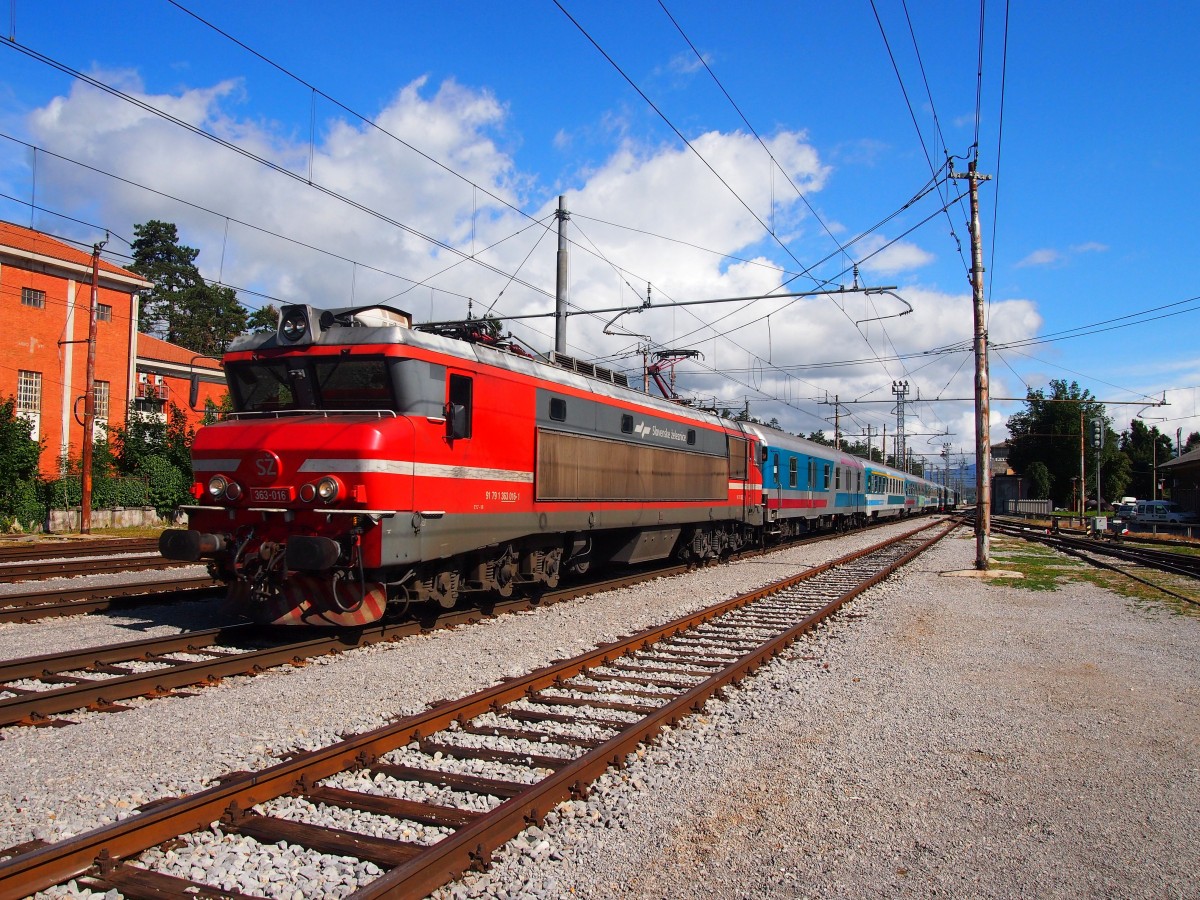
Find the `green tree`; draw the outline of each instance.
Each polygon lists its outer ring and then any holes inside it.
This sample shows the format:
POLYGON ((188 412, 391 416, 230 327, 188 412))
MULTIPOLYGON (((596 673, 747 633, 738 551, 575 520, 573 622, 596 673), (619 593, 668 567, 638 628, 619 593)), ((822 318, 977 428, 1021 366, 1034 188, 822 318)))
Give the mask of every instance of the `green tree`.
POLYGON ((247 317, 246 330, 252 333, 273 333, 278 329, 279 309, 272 304, 253 310, 247 317))
POLYGON ((148 223, 134 225, 135 240, 132 245, 134 262, 129 268, 151 281, 154 286, 142 301, 138 329, 200 352, 215 355, 220 354, 234 337, 246 330, 247 323, 246 310, 237 302, 236 293, 231 288, 206 284, 195 263, 200 250, 180 244, 176 224, 151 219, 148 223))
POLYGON ((1172 458, 1173 452, 1172 441, 1168 435, 1160 433, 1156 426, 1148 427, 1145 422, 1139 419, 1133 419, 1128 430, 1120 435, 1120 447, 1130 461, 1130 472, 1129 493, 1141 498, 1149 498, 1153 497, 1153 482, 1155 463, 1160 464, 1172 458))
POLYGON ((42 449, 40 442, 32 440, 31 422, 17 414, 15 397, 0 398, 0 465, 6 476, 0 480, 0 524, 7 528, 16 523, 27 527, 41 522, 45 515, 45 506, 42 500, 42 485, 39 473, 39 462, 42 449))
POLYGON ((110 438, 114 451, 114 464, 120 474, 145 479, 149 487, 149 501, 162 516, 168 516, 189 499, 188 489, 191 484, 191 469, 190 448, 195 435, 183 410, 171 402, 164 422, 151 414, 130 409, 125 426, 112 428, 110 438))
POLYGON ((1029 483, 1028 488, 1028 494, 1031 499, 1049 499, 1051 495, 1051 490, 1053 478, 1047 466, 1042 461, 1035 461, 1028 466, 1025 473, 1029 483))
POLYGON ((135 239, 132 245, 134 261, 130 269, 152 282, 154 286, 142 299, 140 307, 139 330, 174 341, 174 322, 179 295, 185 290, 202 282, 195 262, 200 250, 180 245, 176 224, 157 220, 134 226, 135 239))
POLYGON ((1195 431, 1190 433, 1180 453, 1186 453, 1191 451, 1200 447, 1200 431, 1195 431))
POLYGON ((808 434, 807 440, 827 446, 833 446, 833 440, 826 438, 824 431, 813 431, 808 434))
POLYGON ((860 439, 853 442, 843 442, 843 449, 852 455, 865 459, 869 459, 876 462, 882 462, 882 452, 880 448, 876 446, 870 447, 868 453, 868 446, 866 441, 860 439))
POLYGON ((247 321, 246 312, 237 299, 236 293, 232 288, 202 283, 185 289, 179 296, 179 308, 176 314, 176 335, 172 342, 204 354, 219 357, 234 338, 246 331, 247 321))
POLYGON ((1097 418, 1104 422, 1105 436, 1104 448, 1099 451, 1086 447, 1087 493, 1094 496, 1096 463, 1100 462, 1105 500, 1121 494, 1129 476, 1129 460, 1119 448, 1116 435, 1109 424, 1103 404, 1075 382, 1051 380, 1049 395, 1042 389, 1028 389, 1025 410, 1010 417, 1007 422, 1010 435, 1009 465, 1016 471, 1026 475, 1032 463, 1043 462, 1050 477, 1050 498, 1056 506, 1069 506, 1072 496, 1072 478, 1078 479, 1080 463, 1081 424, 1086 434, 1087 422, 1097 418))

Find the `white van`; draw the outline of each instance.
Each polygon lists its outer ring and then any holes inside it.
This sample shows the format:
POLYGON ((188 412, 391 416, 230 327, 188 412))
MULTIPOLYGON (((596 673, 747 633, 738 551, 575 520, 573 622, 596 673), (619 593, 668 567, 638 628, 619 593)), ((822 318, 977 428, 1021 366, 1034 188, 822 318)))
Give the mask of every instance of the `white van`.
POLYGON ((1137 504, 1137 510, 1134 518, 1138 524, 1168 524, 1189 522, 1193 521, 1193 517, 1190 513, 1182 511, 1176 502, 1162 500, 1139 500, 1137 504))

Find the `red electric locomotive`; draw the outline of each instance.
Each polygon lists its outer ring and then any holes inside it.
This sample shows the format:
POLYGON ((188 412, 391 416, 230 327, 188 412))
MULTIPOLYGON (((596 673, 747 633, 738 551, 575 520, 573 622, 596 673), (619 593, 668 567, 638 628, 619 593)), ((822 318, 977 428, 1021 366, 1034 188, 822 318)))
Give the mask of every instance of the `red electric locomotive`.
POLYGON ((584 572, 591 566, 669 558, 701 560, 737 550, 761 538, 763 515, 758 439, 731 421, 628 389, 622 376, 555 353, 548 364, 496 343, 463 340, 412 328, 408 314, 382 305, 327 311, 288 305, 275 333, 241 336, 223 358, 234 411, 226 420, 199 430, 192 449, 197 505, 188 506, 189 529, 164 531, 159 550, 171 560, 208 560, 213 574, 231 585, 231 596, 253 619, 280 624, 359 625, 379 619, 389 604, 436 603, 448 608, 473 591, 510 596, 517 584, 556 586, 563 571, 584 572))

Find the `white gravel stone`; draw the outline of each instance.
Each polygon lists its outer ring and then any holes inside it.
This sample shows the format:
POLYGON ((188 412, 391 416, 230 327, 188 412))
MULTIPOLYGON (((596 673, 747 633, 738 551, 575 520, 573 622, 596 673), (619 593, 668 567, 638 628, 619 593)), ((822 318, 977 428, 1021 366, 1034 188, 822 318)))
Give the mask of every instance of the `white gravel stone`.
MULTIPOLYGON (((1197 896, 1196 860, 1200 858, 1200 620, 1155 603, 1136 603, 1083 583, 1044 593, 939 576, 940 571, 970 568, 975 545, 965 536, 950 540, 853 604, 847 612, 693 717, 630 756, 628 768, 602 776, 588 800, 565 803, 497 854, 493 869, 442 889, 438 897, 620 897, 983 896, 1197 896)), ((55 730, 3 729, 0 745, 0 847, 37 837, 51 840, 117 818, 145 799, 197 789, 229 770, 262 768, 288 750, 323 746, 340 733, 369 729, 440 698, 455 697, 737 593, 879 539, 877 531, 641 586, 246 678, 232 678, 191 698, 140 702, 129 713, 72 715, 79 725, 55 730)), ((43 624, 0 627, 0 655, 24 655, 130 637, 130 616, 65 619, 65 638, 43 624)), ((343 896, 365 875, 358 862, 330 858, 307 863, 306 875, 245 889, 264 896, 343 896)), ((329 783, 465 808, 485 808, 492 800, 349 772, 329 783)), ((271 858, 270 872, 295 863, 280 848, 215 834, 198 843, 234 842, 243 853, 271 858)), ((463 760, 437 761, 406 747, 392 755, 459 771, 463 760)), ((178 628, 143 618, 138 629, 178 628)), ((487 763, 478 774, 514 769, 487 763)))

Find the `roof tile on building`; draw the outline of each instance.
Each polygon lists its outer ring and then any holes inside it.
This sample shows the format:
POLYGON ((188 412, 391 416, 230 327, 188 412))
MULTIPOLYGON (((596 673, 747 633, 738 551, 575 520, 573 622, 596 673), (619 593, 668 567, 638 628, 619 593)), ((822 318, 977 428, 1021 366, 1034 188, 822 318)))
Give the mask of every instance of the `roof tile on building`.
POLYGON ((1157 465, 1159 469, 1168 468, 1178 466, 1185 466, 1200 463, 1200 448, 1196 448, 1175 458, 1157 465))
POLYGON ((166 341, 144 333, 139 333, 137 340, 137 355, 139 359, 155 360, 186 365, 193 365, 197 368, 220 370, 222 365, 219 360, 206 356, 200 356, 193 350, 166 341))
MULTIPOLYGON (((92 254, 43 233, 12 223, 0 221, 0 249, 5 247, 49 257, 80 265, 91 266, 92 254)), ((135 273, 100 259, 99 268, 103 271, 135 278, 142 278, 135 273)))

